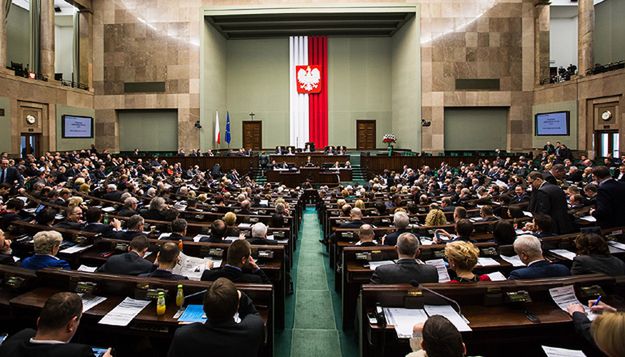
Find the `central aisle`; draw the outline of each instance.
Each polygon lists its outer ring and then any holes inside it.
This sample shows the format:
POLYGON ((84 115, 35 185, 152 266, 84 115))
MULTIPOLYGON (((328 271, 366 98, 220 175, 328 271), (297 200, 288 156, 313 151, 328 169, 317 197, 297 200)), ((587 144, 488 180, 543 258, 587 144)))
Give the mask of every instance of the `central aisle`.
POLYGON ((288 353, 293 357, 350 357, 358 355, 356 341, 352 335, 346 336, 339 330, 340 322, 340 299, 333 289, 333 275, 328 266, 327 254, 323 245, 318 242, 322 235, 322 229, 315 209, 308 207, 304 212, 301 228, 301 238, 294 259, 293 273, 295 288, 295 295, 287 300, 286 330, 277 334, 276 357, 286 357, 288 353))

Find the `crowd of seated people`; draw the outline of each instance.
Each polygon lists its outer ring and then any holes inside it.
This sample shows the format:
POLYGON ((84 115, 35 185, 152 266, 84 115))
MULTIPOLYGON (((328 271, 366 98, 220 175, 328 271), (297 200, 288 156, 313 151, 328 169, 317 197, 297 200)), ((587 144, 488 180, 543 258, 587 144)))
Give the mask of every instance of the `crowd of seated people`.
MULTIPOLYGON (((526 267, 514 270, 508 279, 528 279, 600 272, 614 276, 625 274, 622 260, 611 255, 603 236, 583 234, 576 238, 577 255, 571 268, 545 260, 541 245, 542 240, 559 235, 579 232, 582 217, 591 216, 602 229, 625 225, 625 184, 621 179, 622 162, 613 161, 613 165, 596 165, 585 157, 576 162, 568 158, 547 155, 536 160, 518 159, 479 160, 453 167, 443 163, 439 168, 404 168, 400 173, 387 170, 374 176, 366 184, 335 188, 322 187, 318 191, 320 198, 335 198, 343 222, 336 227, 358 230, 358 245, 366 247, 380 244, 397 247, 398 264, 379 266, 370 281, 379 284, 439 281, 436 267, 425 264, 418 259, 423 241, 411 233, 411 216, 423 215, 417 224, 435 227, 434 243, 445 243, 445 255, 453 283, 466 283, 488 280, 487 276, 473 273, 478 254, 474 237, 479 222, 492 222, 492 240, 500 245, 511 245, 526 267), (366 219, 372 212, 380 216, 389 216, 395 229, 378 240, 374 228, 366 219), (513 219, 526 217, 524 211, 532 214, 532 222, 516 227, 513 219), (469 216, 468 211, 479 206, 479 220, 469 216)), ((180 258, 179 241, 188 241, 187 230, 194 208, 201 214, 206 209, 220 214, 219 218, 209 220, 210 228, 202 241, 225 242, 227 237, 241 237, 231 244, 223 268, 205 270, 201 280, 212 281, 224 277, 236 282, 270 283, 251 255, 251 244, 274 244, 267 237, 267 225, 255 222, 247 239, 241 235, 240 223, 251 223, 248 217, 262 207, 271 207, 270 228, 283 228, 294 210, 284 198, 297 197, 304 190, 256 184, 249 176, 242 176, 232 170, 224 174, 218 166, 206 171, 151 159, 133 159, 86 151, 66 154, 47 154, 39 158, 1 159, 7 174, 11 172, 13 182, 1 184, 0 229, 18 229, 10 223, 17 220, 30 222, 49 228, 34 235, 34 254, 22 260, 21 266, 32 269, 48 267, 70 268, 68 263, 56 257, 64 238, 53 229, 81 230, 129 242, 128 251, 111 257, 99 268, 100 272, 179 280, 187 277, 171 273, 180 258), (170 241, 161 245, 154 264, 145 259, 147 249, 146 220, 167 222, 170 241), (115 202, 121 207, 115 214, 125 219, 108 218, 102 208, 86 205, 88 195, 115 202), (176 206, 182 201, 186 206, 184 215, 176 206)), ((0 262, 15 264, 11 249, 13 243, 0 233, 0 262)), ((339 237, 323 238, 322 242, 328 244, 339 237)), ((339 155, 345 152, 332 148, 332 153, 339 155)))

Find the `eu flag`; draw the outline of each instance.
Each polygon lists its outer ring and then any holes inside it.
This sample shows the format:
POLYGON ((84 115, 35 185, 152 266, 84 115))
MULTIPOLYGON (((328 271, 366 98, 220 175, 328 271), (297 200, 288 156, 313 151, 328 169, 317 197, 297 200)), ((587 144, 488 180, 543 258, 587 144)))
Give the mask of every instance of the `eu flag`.
POLYGON ((226 124, 225 135, 225 140, 227 143, 229 145, 231 141, 230 128, 230 121, 229 112, 227 112, 226 124))

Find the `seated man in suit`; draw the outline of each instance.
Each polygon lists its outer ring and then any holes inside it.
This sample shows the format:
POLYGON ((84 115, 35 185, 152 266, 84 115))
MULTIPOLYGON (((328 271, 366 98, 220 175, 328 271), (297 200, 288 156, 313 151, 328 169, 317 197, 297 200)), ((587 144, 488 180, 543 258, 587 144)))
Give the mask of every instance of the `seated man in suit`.
POLYGON ((118 190, 117 186, 114 184, 108 184, 106 188, 106 192, 102 197, 103 199, 113 201, 120 201, 123 192, 118 190))
POLYGON ((357 246, 361 246, 365 247, 370 246, 376 246, 378 245, 377 241, 374 240, 375 236, 375 233, 371 225, 367 224, 363 224, 360 228, 358 233, 359 241, 354 244, 357 246))
POLYGON ((69 263, 56 257, 63 239, 60 233, 55 231, 41 231, 34 235, 34 255, 24 259, 21 266, 24 268, 35 270, 42 269, 47 267, 60 268, 68 270, 71 270, 69 263))
POLYGON ((204 324, 195 323, 177 329, 170 346, 167 357, 188 357, 198 355, 231 356, 256 356, 263 341, 265 328, 263 320, 255 308, 251 299, 244 293, 238 290, 232 282, 224 278, 220 278, 211 284, 204 296, 203 309, 207 319, 204 324), (238 314, 238 318, 234 315, 238 314))
POLYGON ((157 269, 149 273, 140 274, 139 277, 151 277, 169 280, 189 280, 186 276, 179 275, 172 272, 178 263, 179 259, 180 251, 176 243, 172 242, 167 242, 162 245, 156 259, 158 265, 157 269))
POLYGON ((55 225, 55 227, 69 229, 80 230, 84 227, 84 223, 82 219, 83 217, 83 210, 78 206, 74 206, 76 207, 71 207, 67 209, 66 214, 66 218, 62 221, 55 225))
POLYGON ((397 231, 388 234, 383 237, 383 244, 390 246, 395 246, 397 242, 397 238, 402 234, 411 231, 408 229, 409 223, 410 225, 409 216, 404 212, 396 212, 393 217, 393 223, 397 231))
POLYGON ((83 229, 85 231, 95 233, 99 233, 107 237, 113 236, 115 232, 121 230, 121 222, 113 217, 109 224, 105 224, 101 223, 102 217, 102 210, 97 207, 89 207, 86 212, 85 216, 86 220, 86 224, 83 229))
POLYGON ((137 210, 138 206, 138 200, 133 197, 129 197, 124 200, 124 207, 119 210, 118 215, 125 217, 129 217, 133 215, 138 214, 137 210))
POLYGON ((121 239, 130 241, 135 237, 144 234, 145 221, 143 217, 139 215, 132 215, 126 222, 126 226, 127 230, 123 232, 119 232, 116 236, 117 239, 121 239))
POLYGON ((6 158, 2 158, 0 161, 0 184, 5 183, 19 187, 23 186, 24 180, 23 176, 19 172, 16 167, 9 167, 9 160, 6 158))
POLYGON ((273 240, 267 239, 267 226, 263 223, 259 222, 254 224, 251 228, 251 238, 247 239, 251 245, 273 245, 278 243, 273 240))
POLYGON ((398 255, 398 259, 396 264, 390 264, 377 267, 371 278, 371 283, 376 284, 394 284, 409 283, 412 281, 416 281, 420 283, 438 283, 438 275, 436 267, 424 264, 421 260, 416 259, 420 251, 419 249, 420 245, 419 240, 411 233, 404 233, 399 236, 396 247, 398 255))
POLYGON ((514 250, 521 260, 527 267, 517 269, 511 272, 508 279, 532 279, 569 276, 570 274, 569 270, 565 265, 550 263, 544 259, 540 240, 532 235, 522 235, 517 237, 513 244, 514 250))
POLYGON ((178 218, 172 221, 171 226, 171 230, 172 232, 170 236, 163 239, 177 241, 181 240, 184 241, 193 241, 192 237, 187 237, 187 228, 188 224, 185 219, 178 218))
POLYGON ((133 238, 128 248, 128 252, 111 256, 104 264, 97 269, 98 272, 123 275, 138 275, 152 272, 155 267, 152 262, 144 259, 145 256, 148 251, 149 243, 148 238, 144 235, 140 235, 133 238))
POLYGON ((529 197, 522 186, 521 185, 517 185, 514 189, 514 194, 511 198, 511 204, 517 204, 527 202, 529 202, 530 198, 529 197))
MULTIPOLYGON (((69 292, 59 292, 48 298, 45 303, 37 321, 37 330, 25 329, 17 333, 5 341, 0 348, 0 357, 19 357, 42 356, 54 357, 58 356, 93 357, 94 355, 90 346, 82 344, 70 342, 77 330, 82 314, 83 303, 81 299, 77 294, 69 292)), ((103 356, 111 357, 110 347, 103 356)))
POLYGON ((202 275, 201 280, 206 281, 213 281, 223 277, 228 279, 236 283, 245 283, 270 284, 271 282, 264 272, 260 269, 251 255, 251 245, 247 240, 241 239, 233 242, 227 250, 226 264, 221 269, 205 270, 202 275))

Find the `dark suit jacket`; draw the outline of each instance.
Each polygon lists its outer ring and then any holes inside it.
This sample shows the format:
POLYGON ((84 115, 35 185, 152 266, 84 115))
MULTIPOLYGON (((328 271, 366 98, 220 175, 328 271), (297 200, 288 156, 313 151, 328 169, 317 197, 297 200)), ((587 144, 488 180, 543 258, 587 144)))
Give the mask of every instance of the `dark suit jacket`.
POLYGON ((412 259, 401 259, 395 264, 384 265, 377 267, 371 278, 371 283, 378 284, 394 284, 409 283, 413 280, 417 281, 420 283, 438 283, 438 275, 436 267, 430 265, 417 263, 417 261, 412 259))
POLYGON ((72 270, 68 262, 48 255, 42 255, 36 254, 23 260, 21 266, 27 269, 37 270, 42 269, 47 267, 56 268, 61 268, 67 270, 72 270))
POLYGON ((15 265, 15 261, 12 255, 4 254, 0 253, 0 264, 5 265, 15 265))
POLYGON ((534 279, 556 277, 562 277, 570 275, 569 269, 565 266, 561 264, 556 264, 550 263, 545 260, 543 260, 532 264, 527 267, 514 270, 510 274, 509 279, 534 279))
POLYGON ((202 275, 201 280, 204 281, 213 281, 223 277, 228 279, 235 283, 245 283, 268 284, 272 282, 261 269, 254 271, 244 271, 238 268, 226 264, 221 269, 205 270, 202 275))
POLYGON ((162 238, 166 240, 179 241, 179 240, 186 241, 193 241, 193 238, 183 236, 177 233, 172 233, 168 238, 162 238))
POLYGON ((563 190, 558 186, 545 182, 543 186, 533 192, 529 207, 532 213, 540 213, 548 215, 552 218, 553 228, 553 232, 560 234, 566 234, 574 231, 574 226, 567 211, 568 210, 566 196, 563 190))
MULTIPOLYGON (((5 177, 5 181, 3 182, 13 185, 16 180, 20 184, 18 185, 23 185, 23 181, 24 181, 23 177, 19 174, 18 170, 14 167, 8 167, 6 170, 5 177)), ((0 171, 1 173, 1 168, 0 171)))
POLYGON ((40 344, 31 343, 30 339, 35 336, 36 331, 32 329, 24 329, 7 339, 0 347, 0 357, 64 357, 68 356, 77 357, 92 357, 94 356, 90 346, 76 343, 56 344, 40 344))
POLYGON ((185 357, 209 355, 214 356, 256 356, 264 338, 264 322, 247 296, 242 292, 239 304, 239 316, 242 322, 236 323, 232 320, 224 322, 215 322, 207 321, 203 324, 196 323, 178 328, 170 345, 168 357, 185 357))
POLYGON ((105 236, 111 236, 115 234, 115 231, 114 231, 112 226, 106 224, 98 223, 94 223, 89 223, 81 230, 94 233, 99 233, 105 236))
POLYGON ((149 273, 153 271, 155 267, 151 262, 141 257, 136 252, 129 252, 111 256, 104 264, 97 269, 98 272, 113 274, 128 275, 137 275, 149 273))
POLYGON ((163 279, 168 280, 187 280, 189 279, 185 276, 174 274, 170 271, 159 269, 157 269, 149 273, 140 274, 139 277, 150 277, 163 279))
POLYGON ((385 246, 395 246, 397 242, 398 237, 403 233, 410 232, 410 230, 408 229, 401 229, 391 233, 390 233, 385 236, 384 243, 385 246))
POLYGON ((587 274, 602 273, 611 276, 616 276, 625 275, 625 262, 624 262, 618 258, 611 255, 579 255, 574 258, 571 269, 571 274, 576 275, 587 274))
POLYGON ((102 198, 108 200, 114 201, 118 201, 119 202, 123 193, 122 191, 111 191, 113 192, 108 192, 103 195, 102 198))
POLYGON ((597 219, 597 223, 602 229, 616 227, 625 224, 625 183, 617 181, 613 179, 608 179, 599 185, 596 198, 596 209, 593 213, 593 216, 597 219))
POLYGON ((118 213, 116 213, 120 216, 127 217, 129 217, 133 215, 138 214, 137 211, 133 210, 129 208, 123 207, 125 208, 120 209, 118 213))
POLYGON ((84 224, 76 222, 62 221, 55 225, 55 227, 69 229, 78 230, 82 230, 84 226, 84 224))

